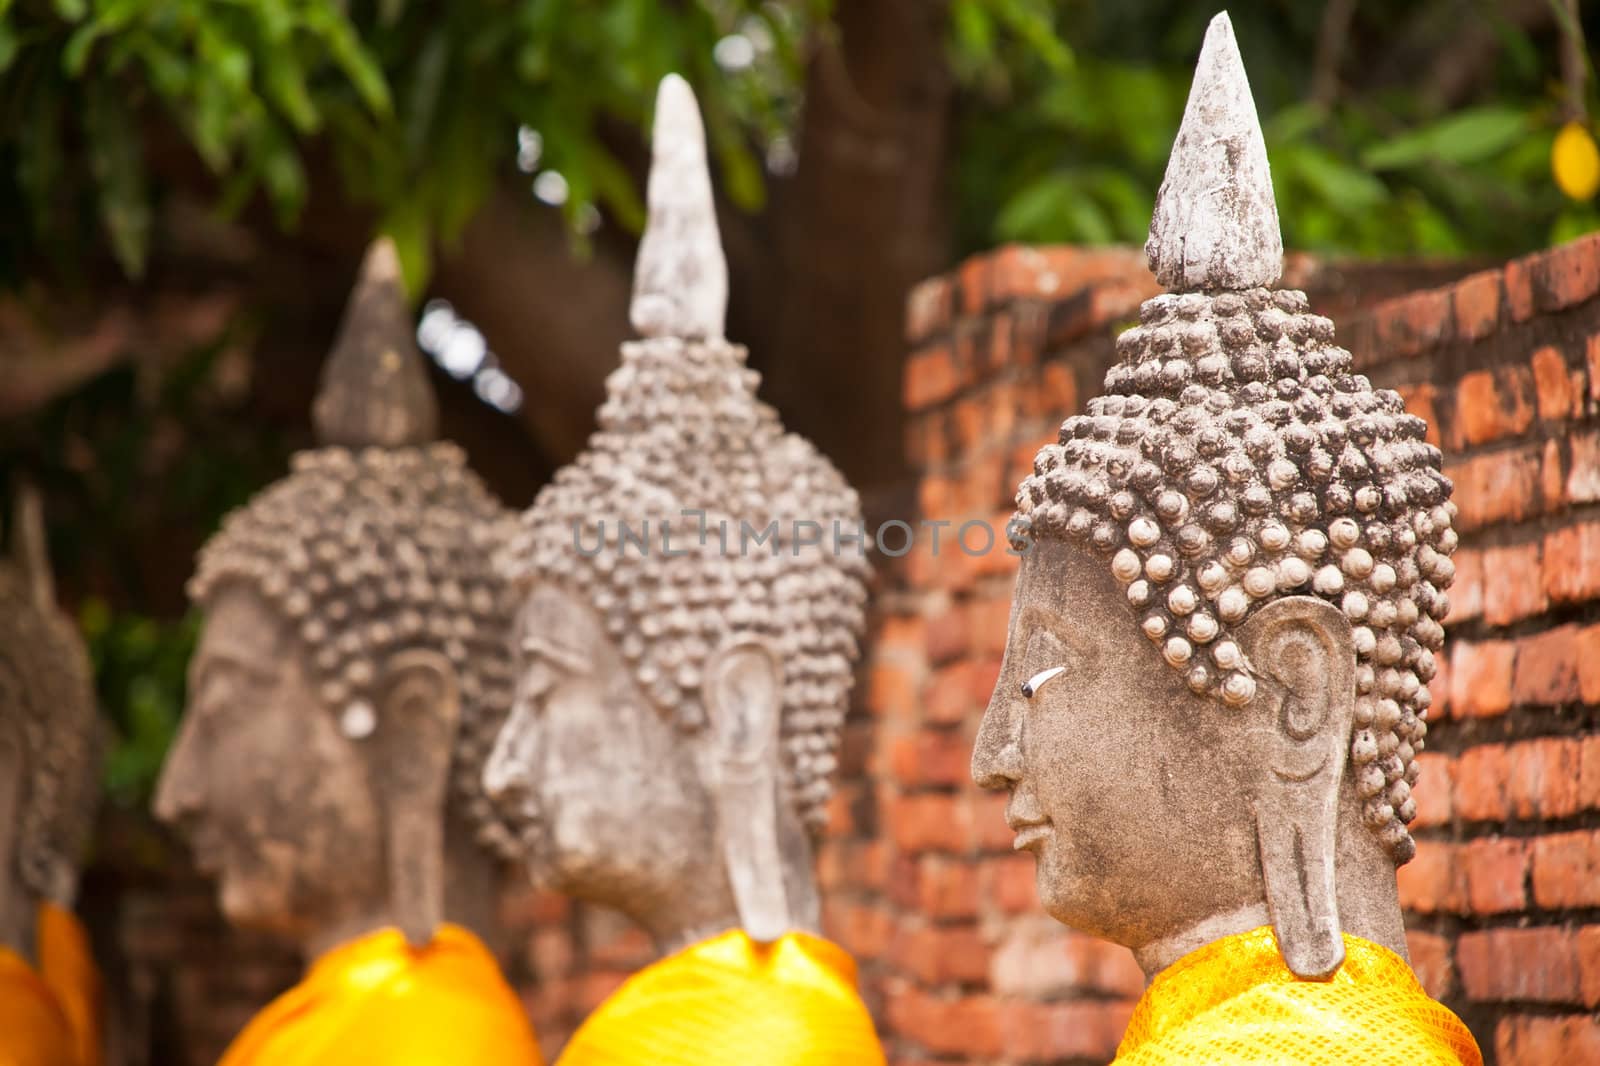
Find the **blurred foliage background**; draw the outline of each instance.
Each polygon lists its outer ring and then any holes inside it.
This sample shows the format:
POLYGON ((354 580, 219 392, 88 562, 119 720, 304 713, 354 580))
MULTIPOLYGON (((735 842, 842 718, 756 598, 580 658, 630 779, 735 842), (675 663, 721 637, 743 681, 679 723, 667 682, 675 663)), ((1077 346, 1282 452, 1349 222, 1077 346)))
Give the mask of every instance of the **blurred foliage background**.
MULTIPOLYGON (((735 289, 732 322, 792 427, 814 435, 871 495, 897 478, 899 318, 907 284, 999 241, 1141 243, 1211 6, 1167 0, 746 0, 0 0, 0 348, 0 470, 28 472, 49 494, 54 557, 97 664, 102 700, 122 739, 107 769, 112 798, 132 808, 144 802, 183 703, 183 669, 197 626, 181 595, 193 551, 226 511, 284 470, 289 450, 307 444, 304 408, 361 245, 375 231, 395 236, 417 297, 448 295, 482 324, 475 365, 503 367, 530 399, 514 417, 487 409, 460 375, 437 373, 449 430, 514 506, 578 445, 614 350, 633 239, 642 223, 643 140, 657 80, 675 69, 696 85, 713 143, 735 289)), ((1570 0, 1275 0, 1231 12, 1265 128, 1287 246, 1364 257, 1505 257, 1600 227, 1592 195, 1565 196, 1551 176, 1552 140, 1570 122, 1591 154, 1595 89, 1585 37, 1600 16, 1570 0)))

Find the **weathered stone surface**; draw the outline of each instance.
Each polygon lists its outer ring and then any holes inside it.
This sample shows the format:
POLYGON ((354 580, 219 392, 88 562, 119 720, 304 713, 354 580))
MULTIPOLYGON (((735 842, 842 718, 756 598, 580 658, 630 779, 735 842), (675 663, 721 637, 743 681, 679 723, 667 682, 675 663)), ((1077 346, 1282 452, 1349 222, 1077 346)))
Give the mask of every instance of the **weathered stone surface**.
POLYGON ((42 899, 70 908, 77 891, 78 875, 99 794, 98 779, 101 733, 88 656, 76 628, 56 604, 39 497, 25 484, 17 493, 10 557, 0 562, 0 944, 30 959, 34 953, 34 913, 42 899))
POLYGON ((644 337, 676 337, 688 340, 722 339, 724 333, 728 285, 726 260, 721 246, 706 154, 705 135, 697 103, 688 83, 674 73, 665 77, 659 87, 652 139, 652 163, 647 192, 648 220, 638 251, 630 316, 634 328, 644 337))
POLYGON ((859 499, 830 463, 756 398, 757 375, 745 366, 745 350, 721 339, 721 253, 710 217, 709 179, 692 98, 680 79, 662 84, 650 189, 652 215, 637 286, 668 313, 634 318, 647 339, 625 345, 588 448, 540 493, 505 557, 505 573, 522 591, 519 644, 522 697, 497 744, 485 779, 504 809, 521 820, 529 870, 564 893, 618 907, 648 929, 662 949, 739 927, 763 941, 820 921, 810 839, 823 822, 862 624, 866 563, 860 533, 859 499))
POLYGON ((411 333, 392 246, 381 240, 369 253, 314 407, 323 447, 295 455, 292 474, 261 491, 204 546, 189 592, 207 615, 191 672, 188 709, 158 786, 155 813, 186 832, 201 868, 218 876, 223 913, 235 923, 293 937, 311 957, 370 929, 394 925, 420 945, 446 917, 490 934, 499 857, 509 854, 513 842, 482 794, 482 765, 512 699, 508 633, 514 605, 491 567, 512 518, 466 467, 459 448, 432 440, 433 400, 411 333))
POLYGON ((1264 141, 1244 68, 1228 15, 1223 11, 1212 20, 1203 45, 1186 109, 1156 201, 1146 253, 1150 268, 1162 286, 1176 292, 1240 290, 1274 285, 1281 277, 1283 254, 1281 234, 1264 141))

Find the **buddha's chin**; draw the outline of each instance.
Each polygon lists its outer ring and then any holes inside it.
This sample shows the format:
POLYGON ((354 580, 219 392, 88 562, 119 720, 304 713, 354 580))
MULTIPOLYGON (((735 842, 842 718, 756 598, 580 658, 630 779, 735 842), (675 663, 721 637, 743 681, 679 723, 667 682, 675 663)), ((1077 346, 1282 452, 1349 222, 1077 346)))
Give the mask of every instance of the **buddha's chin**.
POLYGON ((288 910, 282 903, 281 894, 273 891, 258 878, 240 875, 225 869, 219 877, 219 904, 221 912, 230 924, 241 929, 289 936, 294 931, 288 917, 288 910))

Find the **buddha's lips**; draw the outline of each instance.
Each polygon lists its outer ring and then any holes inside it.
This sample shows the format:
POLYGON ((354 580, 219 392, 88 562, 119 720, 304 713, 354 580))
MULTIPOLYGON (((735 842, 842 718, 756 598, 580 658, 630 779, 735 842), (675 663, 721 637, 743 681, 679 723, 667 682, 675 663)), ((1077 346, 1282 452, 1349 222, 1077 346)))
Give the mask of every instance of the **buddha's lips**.
POLYGON ((1016 833, 1012 848, 1017 851, 1026 850, 1032 850, 1053 832, 1053 827, 1047 822, 1036 822, 1013 827, 1016 833))

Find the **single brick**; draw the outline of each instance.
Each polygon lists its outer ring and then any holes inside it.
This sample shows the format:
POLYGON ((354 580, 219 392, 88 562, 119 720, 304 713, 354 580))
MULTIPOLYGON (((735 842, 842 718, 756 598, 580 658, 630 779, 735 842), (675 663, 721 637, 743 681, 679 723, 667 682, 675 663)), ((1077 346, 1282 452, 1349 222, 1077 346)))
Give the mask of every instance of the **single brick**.
POLYGON ((1561 352, 1554 347, 1546 346, 1535 351, 1530 362, 1534 383, 1539 418, 1548 421, 1564 420, 1572 413, 1573 397, 1570 379, 1565 359, 1561 352))
POLYGON ((1600 499, 1600 432, 1590 431, 1569 434, 1567 444, 1570 450, 1570 465, 1566 473, 1564 496, 1568 503, 1589 503, 1600 499))
POLYGON ((1404 357, 1414 355, 1433 347, 1449 335, 1453 318, 1451 289, 1422 290, 1390 300, 1373 310, 1373 321, 1382 350, 1391 357, 1404 357))
POLYGON ((1511 1015, 1500 1020, 1495 1031, 1495 1051, 1499 1066, 1549 1066, 1600 1063, 1600 1019, 1590 1015, 1535 1016, 1530 1015, 1511 1015))
POLYGON ((1532 318, 1535 308, 1531 266, 1531 256, 1506 263, 1503 273, 1507 312, 1513 322, 1524 322, 1532 318))
POLYGON ((1600 597, 1600 522, 1586 522, 1553 531, 1544 538, 1543 593, 1554 603, 1583 602, 1600 597))
POLYGON ((1600 238, 1590 234, 1536 255, 1532 263, 1533 286, 1536 308, 1545 313, 1559 311, 1586 301, 1600 291, 1600 238))
POLYGON ((1541 465, 1541 445, 1531 444, 1511 450, 1474 456, 1459 462, 1446 465, 1444 472, 1454 483, 1453 499, 1459 511, 1454 527, 1463 534, 1496 524, 1517 522, 1540 513, 1541 465))
POLYGON ((1456 786, 1453 798, 1454 811, 1458 819, 1468 822, 1501 822, 1507 818, 1507 778, 1509 767, 1506 747, 1500 744, 1485 744, 1469 748, 1457 757, 1455 769, 1456 786))
POLYGON ((887 803, 884 813, 889 838, 904 851, 945 851, 964 852, 972 848, 973 840, 970 809, 955 794, 931 793, 894 797, 887 803))
POLYGON ((1473 371, 1464 375, 1457 386, 1454 433, 1444 434, 1452 449, 1483 444, 1521 434, 1529 428, 1534 416, 1533 385, 1532 374, 1526 366, 1503 366, 1494 371, 1486 370, 1473 371))
POLYGON ((1564 468, 1562 442, 1552 438, 1544 443, 1540 472, 1540 494, 1542 511, 1554 512, 1560 509, 1566 497, 1565 484, 1567 475, 1564 468))
POLYGON ((1546 737, 1513 744, 1506 749, 1506 795, 1509 814, 1520 819, 1554 819, 1570 817, 1583 809, 1581 790, 1581 744, 1577 738, 1546 737))
POLYGON ((1582 973, 1579 959, 1577 931, 1569 928, 1543 926, 1530 928, 1503 928, 1462 933, 1457 942, 1456 959, 1464 991, 1469 999, 1478 1002, 1514 1002, 1572 1004, 1582 1003, 1582 973))
POLYGON ((980 935, 975 925, 938 926, 920 923, 913 928, 903 928, 893 936, 888 953, 889 961, 899 970, 929 985, 986 981, 990 966, 990 948, 980 935))
POLYGON ((1396 385, 1396 390, 1400 395, 1406 411, 1411 414, 1423 419, 1427 424, 1426 441, 1436 447, 1441 445, 1438 415, 1435 402, 1438 391, 1434 384, 1427 382, 1396 385))
POLYGON ((1501 714, 1510 708, 1512 675, 1516 646, 1508 641, 1491 640, 1478 643, 1459 641, 1454 644, 1450 659, 1451 712, 1454 717, 1488 717, 1501 714))
POLYGON ((981 898, 977 871, 967 858, 935 854, 924 854, 915 858, 910 868, 915 871, 911 879, 916 889, 905 908, 930 918, 943 919, 973 918, 977 916, 981 898))
POLYGON ((966 315, 974 315, 983 311, 990 301, 993 269, 993 256, 986 253, 971 257, 959 266, 957 273, 961 312, 966 315))
POLYGON ((1532 880, 1534 899, 1541 908, 1550 909, 1589 907, 1600 905, 1600 833, 1591 829, 1537 837, 1533 842, 1532 880))
POLYGON ((1439 1000, 1452 996, 1455 992, 1456 980, 1451 941, 1445 937, 1419 930, 1408 929, 1405 934, 1412 967, 1424 989, 1430 997, 1439 1000))
POLYGON ((1449 842, 1428 840, 1419 843, 1416 856, 1397 871, 1400 903, 1404 909, 1424 915, 1438 913, 1458 914, 1467 912, 1467 888, 1459 858, 1460 846, 1449 842))
POLYGON ((980 891, 983 898, 990 901, 1003 913, 1016 914, 1036 910, 1039 905, 1035 880, 1035 858, 1027 854, 1009 854, 982 859, 979 874, 980 891))
POLYGON ((1565 625, 1518 641, 1512 685, 1512 699, 1515 704, 1556 705, 1578 701, 1580 694, 1577 654, 1578 644, 1578 626, 1565 625))
POLYGON ((1470 276, 1456 283, 1453 289, 1453 301, 1457 338, 1468 341, 1480 339, 1494 333, 1499 323, 1502 287, 1502 276, 1500 270, 1486 270, 1470 276))
POLYGON ((905 340, 915 343, 942 329, 947 328, 952 318, 952 285, 949 278, 941 276, 923 281, 912 288, 907 300, 905 340))
POLYGON ((1453 625, 1481 616, 1483 608, 1484 576, 1482 550, 1459 547, 1452 558, 1456 569, 1455 579, 1448 589, 1451 606, 1446 622, 1453 625))
POLYGON ((912 353, 907 359, 903 383, 903 403, 908 410, 917 411, 949 398, 957 391, 959 380, 950 347, 944 343, 912 353))
MULTIPOLYGON (((1541 581, 1541 543, 1535 542, 1484 549, 1483 564, 1484 594, 1483 619, 1491 626, 1503 626, 1543 613, 1548 605, 1547 592, 1550 573, 1546 570, 1541 581)), ((1600 583, 1600 570, 1596 570, 1595 580, 1600 583)))
POLYGON ((1448 824, 1453 814, 1454 761, 1452 757, 1429 751, 1418 755, 1419 776, 1412 794, 1417 803, 1417 815, 1411 827, 1419 829, 1448 824))
POLYGON ((1468 901, 1471 911, 1476 914, 1495 914, 1524 910, 1527 901, 1525 888, 1529 866, 1529 850, 1526 840, 1491 837, 1469 841, 1457 855, 1463 870, 1468 901))

